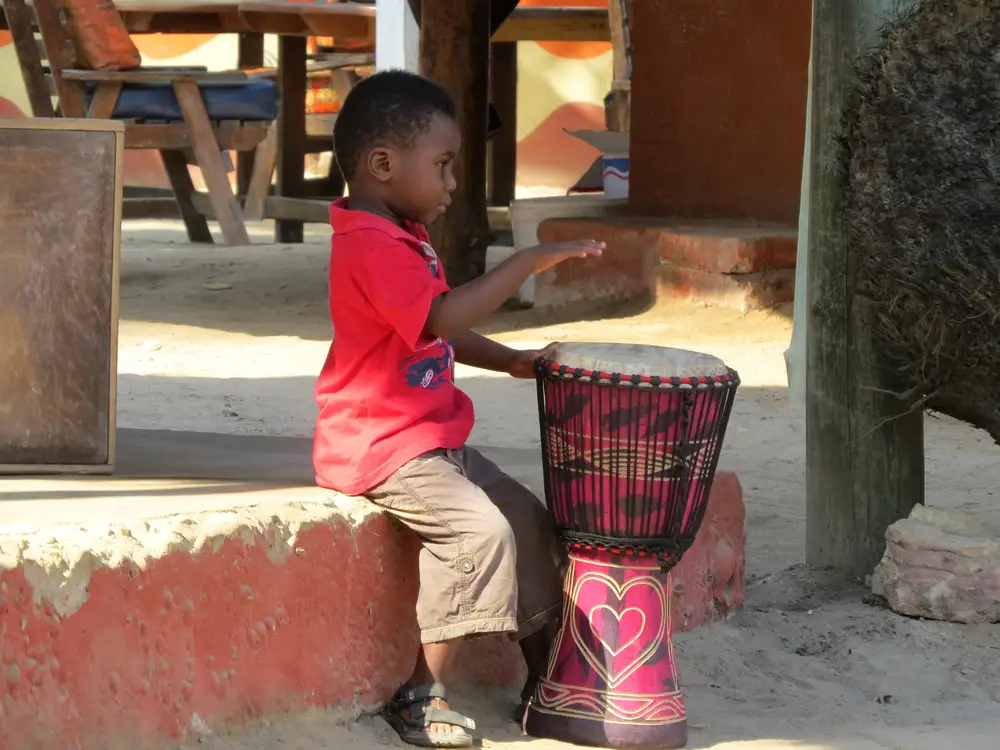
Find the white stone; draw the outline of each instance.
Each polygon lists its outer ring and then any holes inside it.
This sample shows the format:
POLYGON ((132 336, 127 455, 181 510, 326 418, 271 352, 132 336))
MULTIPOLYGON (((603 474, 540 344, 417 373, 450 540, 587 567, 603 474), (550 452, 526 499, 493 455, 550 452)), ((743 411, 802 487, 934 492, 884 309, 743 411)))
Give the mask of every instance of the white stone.
POLYGON ((886 533, 887 549, 872 578, 872 592, 885 598, 895 612, 909 616, 963 623, 1000 622, 1000 532, 966 515, 956 512, 917 506, 909 517, 890 526, 886 533))

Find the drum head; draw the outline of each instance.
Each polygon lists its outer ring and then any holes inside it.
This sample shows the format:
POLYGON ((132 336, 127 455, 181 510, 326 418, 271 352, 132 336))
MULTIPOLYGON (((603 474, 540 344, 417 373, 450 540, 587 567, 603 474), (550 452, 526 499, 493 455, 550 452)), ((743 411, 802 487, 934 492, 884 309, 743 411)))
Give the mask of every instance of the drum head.
POLYGON ((556 344, 546 351, 546 357, 557 365, 594 372, 667 378, 723 377, 730 372, 723 361, 711 355, 676 348, 631 344, 578 342, 556 344))

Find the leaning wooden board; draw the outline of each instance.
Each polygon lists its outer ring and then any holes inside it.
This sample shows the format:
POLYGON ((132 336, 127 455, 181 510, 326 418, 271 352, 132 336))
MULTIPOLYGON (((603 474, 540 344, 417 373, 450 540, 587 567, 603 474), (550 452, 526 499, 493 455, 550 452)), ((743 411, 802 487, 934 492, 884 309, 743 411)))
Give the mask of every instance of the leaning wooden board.
POLYGON ((118 319, 118 293, 124 128, 120 122, 60 119, 0 119, 0 251, 0 467, 0 473, 110 473, 114 468, 118 319))

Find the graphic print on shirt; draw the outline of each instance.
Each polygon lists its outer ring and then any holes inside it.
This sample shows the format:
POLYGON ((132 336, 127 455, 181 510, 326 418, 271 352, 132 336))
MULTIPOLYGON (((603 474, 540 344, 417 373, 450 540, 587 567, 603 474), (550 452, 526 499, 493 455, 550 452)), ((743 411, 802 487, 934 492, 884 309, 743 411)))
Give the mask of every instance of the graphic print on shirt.
POLYGON ((434 390, 453 382, 454 355, 451 346, 442 339, 437 339, 427 347, 402 361, 401 368, 405 383, 410 387, 434 390))
POLYGON ((428 259, 428 265, 435 279, 441 279, 440 265, 436 252, 430 244, 425 242, 421 242, 421 247, 423 255, 428 259))
MULTIPOLYGON (((402 362, 401 367, 406 384, 411 387, 434 390, 454 382, 454 352, 450 344, 445 340, 438 338, 428 346, 402 362)), ((427 260, 429 269, 435 278, 439 279, 441 275, 438 257, 431 245, 425 242, 421 242, 422 253, 427 260)))

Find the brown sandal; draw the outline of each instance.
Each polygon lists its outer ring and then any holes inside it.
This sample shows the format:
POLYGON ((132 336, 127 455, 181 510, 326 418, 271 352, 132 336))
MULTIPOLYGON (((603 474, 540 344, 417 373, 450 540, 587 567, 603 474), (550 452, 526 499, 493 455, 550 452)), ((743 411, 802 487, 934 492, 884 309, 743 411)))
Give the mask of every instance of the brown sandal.
POLYGON ((435 748, 464 748, 471 747, 473 743, 472 732, 477 728, 473 720, 453 710, 439 708, 430 704, 437 700, 446 700, 445 687, 439 684, 429 684, 412 688, 405 685, 399 689, 388 705, 385 715, 386 720, 399 735, 403 742, 420 747, 435 748), (429 732, 432 724, 444 724, 466 730, 463 732, 429 732), (404 716, 403 711, 409 714, 404 716))

